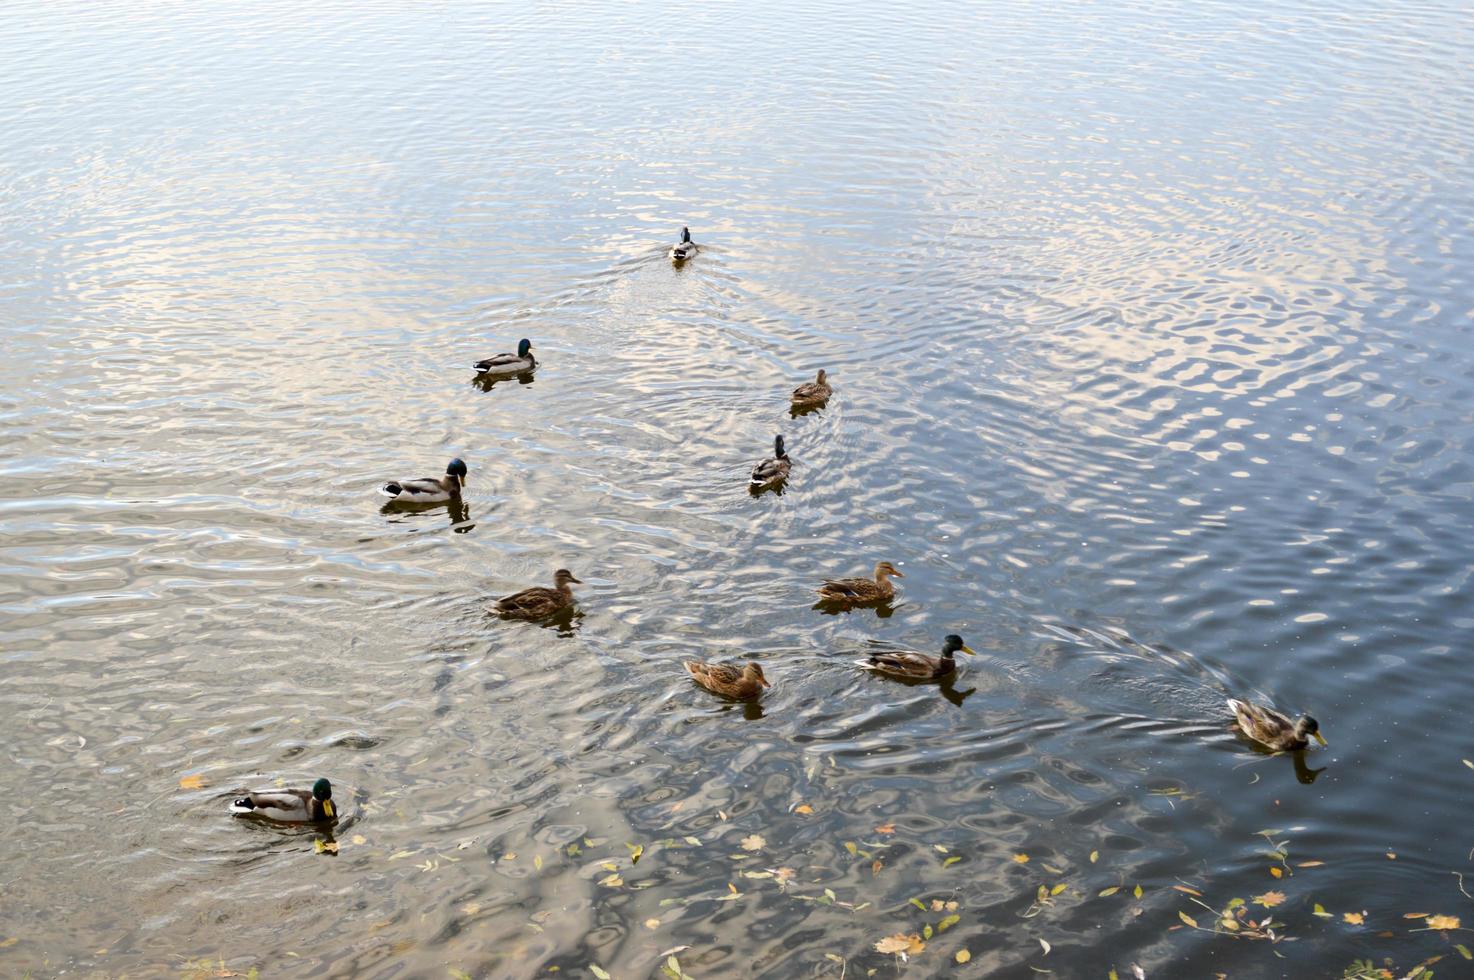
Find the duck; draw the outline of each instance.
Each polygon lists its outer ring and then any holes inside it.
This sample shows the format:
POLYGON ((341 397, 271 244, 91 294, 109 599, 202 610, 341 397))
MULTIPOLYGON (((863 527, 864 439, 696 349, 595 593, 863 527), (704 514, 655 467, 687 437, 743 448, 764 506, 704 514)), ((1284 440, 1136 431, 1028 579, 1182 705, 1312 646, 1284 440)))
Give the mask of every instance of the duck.
POLYGON ((445 476, 441 478, 423 478, 388 482, 380 488, 380 492, 397 502, 420 503, 437 503, 460 500, 468 472, 466 464, 458 457, 448 463, 445 476))
POLYGON ((337 820, 337 815, 332 799, 332 788, 329 779, 319 777, 310 790, 290 789, 251 792, 233 801, 229 812, 238 815, 255 815, 282 822, 297 823, 317 823, 337 820))
POLYGON ((520 374, 532 371, 537 367, 537 362, 531 351, 531 343, 529 339, 524 338, 518 342, 517 354, 501 353, 477 362, 473 367, 477 372, 483 374, 520 374))
POLYGON ((1314 738, 1322 747, 1327 744, 1325 738, 1320 734, 1318 722, 1312 717, 1305 715, 1294 721, 1284 714, 1274 709, 1238 699, 1229 698, 1226 703, 1234 716, 1239 729, 1252 740, 1276 751, 1295 751, 1307 748, 1310 738, 1314 738))
POLYGON ((956 669, 954 654, 960 651, 972 655, 976 655, 956 633, 945 636, 941 656, 935 656, 914 652, 897 651, 873 654, 856 662, 860 667, 893 677, 916 680, 938 679, 952 675, 956 669))
POLYGON ((881 561, 875 566, 874 579, 854 578, 835 580, 826 580, 817 590, 823 602, 841 603, 853 605, 888 601, 894 597, 895 589, 889 579, 893 577, 902 578, 906 577, 888 561, 881 561))
POLYGON ((683 227, 680 241, 669 249, 669 258, 675 262, 682 262, 694 256, 698 249, 697 244, 693 242, 690 235, 689 228, 683 227))
POLYGON ((534 587, 497 599, 491 610, 504 617, 530 620, 543 619, 574 607, 574 597, 570 584, 584 584, 565 568, 560 568, 554 573, 555 588, 534 587))
POLYGON ((820 368, 815 381, 802 384, 792 391, 791 402, 794 406, 816 406, 828 401, 832 394, 832 389, 827 380, 827 372, 820 368))
POLYGON ((785 450, 783 435, 776 435, 774 443, 774 456, 757 463, 751 472, 750 487, 755 490, 765 489, 777 485, 788 477, 792 464, 785 450))
POLYGON ((684 667, 696 682, 713 693, 738 700, 755 700, 761 695, 762 689, 771 687, 758 663, 750 662, 741 667, 730 663, 711 663, 695 660, 682 662, 684 667))

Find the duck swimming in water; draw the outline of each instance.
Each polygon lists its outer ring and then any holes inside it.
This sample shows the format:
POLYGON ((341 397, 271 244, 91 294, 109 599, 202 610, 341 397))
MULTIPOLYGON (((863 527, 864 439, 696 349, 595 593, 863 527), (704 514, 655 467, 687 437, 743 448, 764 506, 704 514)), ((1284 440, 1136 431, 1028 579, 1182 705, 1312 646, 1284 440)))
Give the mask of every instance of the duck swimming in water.
POLYGON ((483 374, 520 374, 532 371, 537 367, 537 361, 531 353, 531 341, 525 338, 519 341, 517 354, 501 353, 477 362, 474 367, 477 372, 483 374))
POLYGON ((1320 734, 1318 722, 1307 714, 1292 722, 1289 717, 1271 708, 1236 699, 1229 698, 1226 703, 1233 713, 1238 727, 1250 739, 1276 751, 1294 751, 1306 748, 1313 737, 1322 747, 1327 744, 1325 738, 1320 734))
POLYGON ((693 242, 690 235, 689 228, 683 227, 680 241, 669 249, 669 258, 676 263, 683 262, 694 256, 698 249, 697 244, 693 242))
POLYGON ((380 493, 400 503, 437 503, 460 500, 468 472, 466 465, 460 458, 454 458, 448 464, 445 477, 439 478, 426 478, 392 481, 381 486, 380 493))
POLYGON ((498 599, 493 605, 492 611, 504 617, 529 620, 545 619, 573 607, 574 599, 570 584, 583 584, 567 569, 558 569, 554 574, 555 588, 535 587, 498 599))
POLYGON ((699 661, 685 661, 683 665, 697 683, 709 690, 720 695, 739 700, 754 700, 760 696, 763 688, 772 687, 765 678, 762 669, 756 662, 749 662, 744 666, 727 663, 718 664, 699 661))
POLYGON ((774 443, 774 456, 763 460, 754 466, 750 479, 750 488, 755 491, 772 487, 784 481, 789 475, 792 463, 786 452, 782 435, 776 435, 774 443))
POLYGON ((889 561, 881 561, 875 566, 874 579, 852 578, 825 581, 817 590, 821 598, 821 602, 848 605, 888 602, 895 596, 895 586, 889 581, 891 577, 905 578, 889 561))
POLYGON ((940 657, 913 652, 887 652, 874 654, 855 662, 863 668, 894 677, 912 680, 926 680, 947 677, 955 673, 956 665, 954 654, 960 651, 972 655, 976 655, 956 633, 945 637, 940 657))
POLYGON ((827 381, 827 374, 824 369, 820 369, 817 374, 816 380, 800 385, 791 394, 791 404, 797 408, 814 407, 824 404, 832 396, 832 390, 827 381))

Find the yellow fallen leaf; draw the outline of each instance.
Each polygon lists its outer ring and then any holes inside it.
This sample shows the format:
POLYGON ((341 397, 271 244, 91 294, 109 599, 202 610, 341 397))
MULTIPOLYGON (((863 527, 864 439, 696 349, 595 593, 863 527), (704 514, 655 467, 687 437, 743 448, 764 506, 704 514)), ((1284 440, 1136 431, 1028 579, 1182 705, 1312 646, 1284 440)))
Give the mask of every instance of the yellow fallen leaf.
POLYGON ((599 880, 600 885, 612 888, 617 888, 623 885, 624 881, 618 873, 612 873, 599 880))
POLYGON ((888 822, 877 826, 874 828, 877 833, 888 835, 896 833, 894 823, 888 822))
POLYGON ((1460 919, 1456 917, 1444 915, 1434 915, 1427 918, 1427 926, 1432 929, 1437 930, 1445 930, 1458 929, 1460 926, 1460 919))
POLYGON ((1099 852, 1097 850, 1093 850, 1089 856, 1089 860, 1092 864, 1097 862, 1099 856, 1099 852))
POLYGON ((631 853, 631 860, 632 866, 637 864, 643 854, 644 849, 642 845, 634 845, 626 844, 631 853))
POLYGON ((1278 866, 1271 866, 1268 868, 1270 875, 1277 879, 1281 878, 1283 874, 1282 869, 1278 866))
POLYGON ((1197 897, 1201 897, 1202 893, 1199 891, 1188 886, 1182 885, 1174 885, 1173 888, 1181 892, 1197 897))
POLYGON ((8 937, 0 941, 0 949, 7 948, 16 944, 19 942, 18 937, 8 937))
POLYGON ((1402 917, 1405 919, 1427 919, 1432 913, 1421 913, 1405 913, 1402 917))
POLYGON ((1014 862, 1021 864, 1027 863, 1030 859, 1029 855, 1025 853, 1015 853, 1012 858, 1014 862))
POLYGON ((335 841, 330 841, 314 840, 314 849, 316 853, 322 853, 339 854, 339 844, 335 841))
POLYGON ((1043 950, 1043 955, 1048 955, 1051 951, 1052 948, 1050 943, 1042 938, 1038 938, 1038 942, 1040 943, 1043 950))
POLYGON ((462 914, 468 917, 473 917, 478 914, 481 909, 481 904, 474 902, 466 902, 461 908, 462 914))
POLYGON ((953 864, 962 861, 961 857, 956 855, 952 855, 945 858, 942 864, 943 869, 953 864))
POLYGON ((644 924, 647 929, 654 930, 658 929, 661 924, 660 920, 657 918, 651 918, 646 920, 644 924))
POLYGON ((1137 884, 1134 889, 1133 893, 1135 898, 1141 899, 1143 895, 1143 890, 1141 886, 1137 884))
POLYGON ((1332 914, 1327 912, 1321 904, 1315 902, 1312 914, 1320 917, 1329 918, 1333 917, 1332 914))
POLYGON ((774 874, 777 879, 781 881, 785 881, 792 880, 796 874, 795 870, 789 867, 780 867, 774 870, 774 874))
POLYGON ((751 851, 757 851, 762 849, 766 843, 765 839, 761 835, 753 834, 743 838, 740 842, 741 846, 744 850, 751 851))
POLYGON ((970 960, 971 956, 970 952, 966 949, 960 949, 955 955, 956 962, 960 964, 965 964, 970 960))
POLYGON ((1351 912, 1343 913, 1343 919, 1347 924, 1360 925, 1364 924, 1365 911, 1361 912, 1351 912))
POLYGON ((1065 883, 1058 883, 1050 889, 1050 896, 1056 896, 1065 891, 1069 886, 1065 883))
POLYGON ((810 815, 814 813, 814 809, 806 802, 795 807, 795 813, 806 815, 810 815))
POLYGON ((1251 900, 1266 908, 1272 908, 1281 904, 1285 901, 1286 897, 1283 892, 1275 891, 1269 891, 1261 895, 1256 896, 1251 900))
POLYGON ((1193 928, 1197 928, 1197 924, 1194 918, 1179 910, 1179 919, 1187 925, 1193 928))
POLYGON ((853 841, 845 841, 844 846, 851 856, 858 856, 858 849, 857 844, 853 841))
POLYGON ((1301 868, 1306 868, 1323 866, 1325 862, 1317 860, 1300 862, 1296 865, 1301 868))
POLYGON ((533 861, 535 869, 540 870, 543 864, 543 861, 541 855, 535 855, 533 861))
POLYGON ((960 915, 952 914, 940 920, 937 926, 937 932, 941 932, 945 931, 952 926, 960 922, 960 915))
POLYGON ((920 935, 912 932, 912 934, 897 934, 877 941, 873 946, 875 950, 882 953, 893 954, 903 953, 912 954, 920 953, 925 947, 920 935))
POLYGON ((367 840, 365 836, 360 834, 354 834, 350 841, 355 845, 361 845, 365 844, 367 840))
POLYGON ((502 860, 515 860, 518 855, 514 852, 507 852, 502 856, 502 860))
POLYGON ((1108 897, 1118 892, 1120 887, 1121 886, 1111 886, 1101 890, 1098 894, 1098 897, 1108 897))
POLYGON ((1397 860, 1397 855, 1393 852, 1386 852, 1386 857, 1390 860, 1397 860))
POLYGON ((191 790, 203 788, 205 784, 203 775, 199 774, 195 774, 187 776, 181 777, 179 781, 179 787, 182 789, 191 790))

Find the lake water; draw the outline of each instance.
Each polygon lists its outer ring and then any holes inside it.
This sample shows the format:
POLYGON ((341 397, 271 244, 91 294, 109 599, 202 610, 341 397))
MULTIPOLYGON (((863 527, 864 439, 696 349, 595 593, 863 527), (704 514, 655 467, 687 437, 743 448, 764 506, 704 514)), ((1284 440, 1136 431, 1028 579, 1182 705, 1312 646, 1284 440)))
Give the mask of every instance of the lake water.
POLYGON ((756 4, 8 4, 0 14, 0 330, 0 739, 5 744, 0 972, 8 976, 512 977, 657 975, 671 954, 688 976, 1131 976, 1335 977, 1357 958, 1459 975, 1470 933, 1430 927, 1413 913, 1473 917, 1470 847, 1474 496, 1474 23, 1465 4, 756 4), (344 818, 331 835, 231 819, 239 790, 331 777, 344 818), (1297 759, 1261 755, 1227 731, 1228 693, 1315 714, 1330 743, 1297 759), (933 651, 953 631, 978 651, 953 685, 910 687, 863 675, 851 661, 879 645, 933 651), (560 565, 580 576, 579 616, 550 628, 488 618, 489 598, 550 579, 560 565), (689 657, 760 659, 775 686, 758 708, 726 704, 690 684, 679 663, 689 657), (440 474, 453 455, 469 464, 466 508, 385 513, 374 488, 388 478, 440 474), (861 574, 884 558, 905 572, 893 608, 828 616, 811 605, 823 577, 861 574), (528 337, 543 364, 531 383, 474 384, 470 364, 528 337), (785 493, 750 496, 745 477, 781 432, 797 464, 785 493), (826 410, 791 418, 786 393, 824 366, 837 391, 826 410), (1237 897, 1281 939, 1235 937, 1214 915, 1237 897), (679 270, 664 255, 685 223, 706 249, 679 270), (907 964, 873 944, 932 927, 907 964))

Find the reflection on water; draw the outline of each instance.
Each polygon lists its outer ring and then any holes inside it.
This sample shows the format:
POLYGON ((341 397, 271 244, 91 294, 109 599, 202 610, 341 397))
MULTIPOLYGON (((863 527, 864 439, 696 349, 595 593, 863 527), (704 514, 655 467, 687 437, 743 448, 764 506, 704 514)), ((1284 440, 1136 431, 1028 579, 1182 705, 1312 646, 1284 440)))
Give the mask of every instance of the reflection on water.
POLYGON ((1402 916, 1459 913, 1466 778, 1466 721, 1474 365, 1470 358, 1469 19, 1460 4, 1039 8, 1005 2, 917 9, 820 3, 587 7, 20 4, 0 34, 0 88, 10 109, 0 165, 6 352, 0 364, 0 738, 8 750, 0 973, 23 976, 216 972, 396 976, 652 975, 673 947, 688 975, 855 975, 897 967, 877 939, 934 929, 906 969, 937 975, 965 948, 977 975, 1338 975, 1356 957, 1461 964, 1456 937, 1402 916), (230 819, 233 792, 323 776, 338 786, 345 817, 329 836, 230 819), (1263 757, 1228 731, 1229 694, 1320 717, 1330 749, 1263 757), (868 676, 850 661, 870 644, 926 650, 955 630, 979 653, 953 681, 912 686, 868 676), (474 474, 464 503, 380 511, 375 486, 405 464, 460 455, 474 474), (903 598, 836 616, 814 608, 814 586, 885 555, 905 568, 903 598), (589 581, 564 621, 502 623, 487 605, 563 566, 589 581), (1278 945, 1181 928, 1180 911, 1213 922, 1178 884, 1215 909, 1277 890, 1278 945), (774 686, 759 705, 727 704, 692 686, 679 664, 689 658, 759 660, 774 686), (527 336, 539 354, 537 377, 477 378, 469 366, 527 336), (755 498, 741 489, 778 432, 795 456, 788 486, 755 498), (788 394, 822 365, 839 381, 823 410, 792 411, 788 394), (686 223, 703 249, 678 267, 667 248, 686 223))

